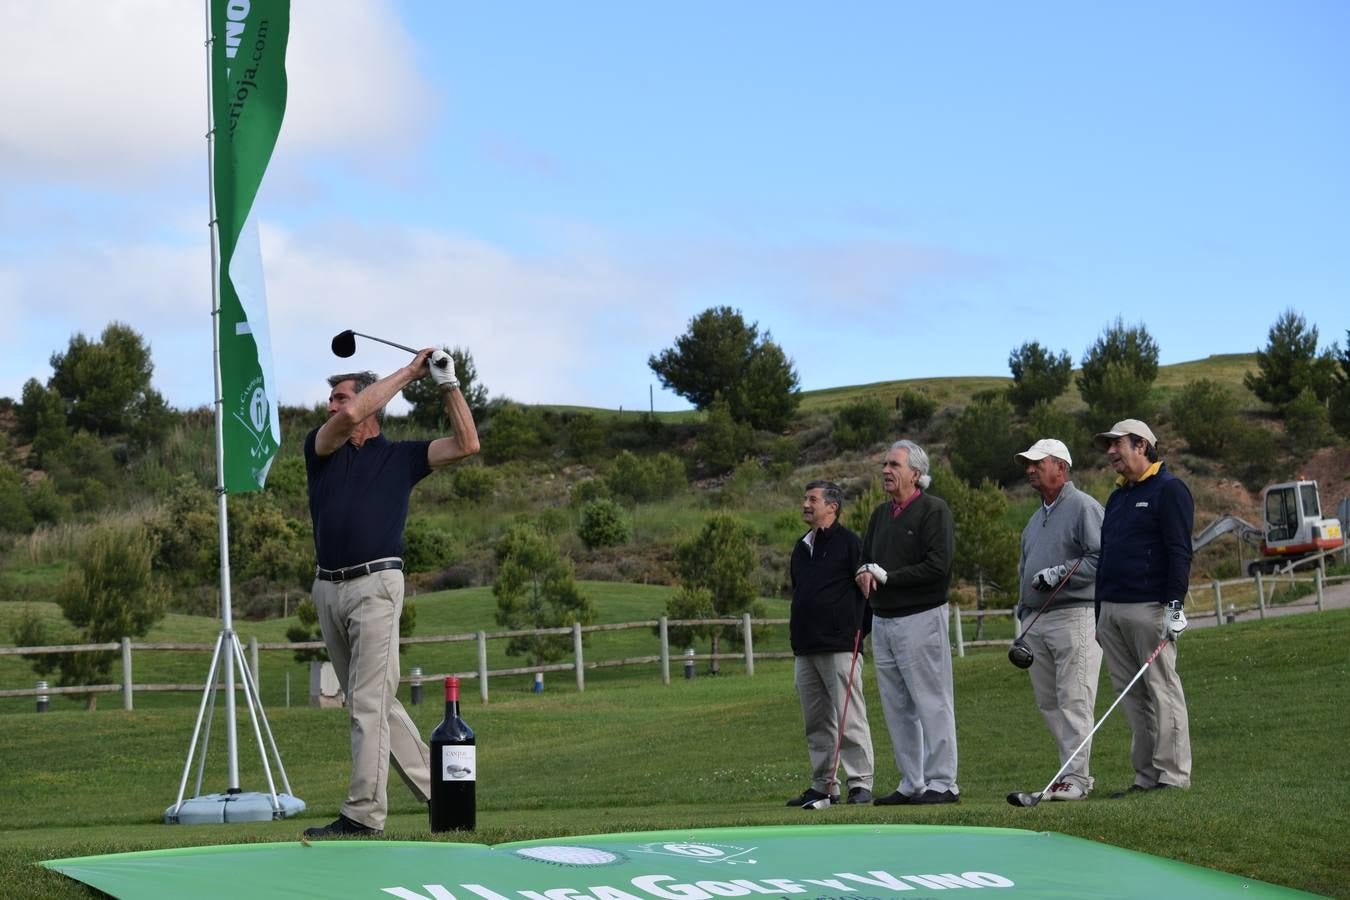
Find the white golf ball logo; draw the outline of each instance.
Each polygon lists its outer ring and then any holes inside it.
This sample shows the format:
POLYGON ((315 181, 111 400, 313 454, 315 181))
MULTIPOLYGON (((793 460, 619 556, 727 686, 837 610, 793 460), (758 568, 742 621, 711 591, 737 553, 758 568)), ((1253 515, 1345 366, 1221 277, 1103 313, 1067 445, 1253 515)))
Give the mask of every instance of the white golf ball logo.
POLYGON ((515 851, 519 856, 544 862, 568 865, 589 865, 593 866, 610 864, 621 860, 617 854, 596 848, 573 846, 538 846, 515 851))

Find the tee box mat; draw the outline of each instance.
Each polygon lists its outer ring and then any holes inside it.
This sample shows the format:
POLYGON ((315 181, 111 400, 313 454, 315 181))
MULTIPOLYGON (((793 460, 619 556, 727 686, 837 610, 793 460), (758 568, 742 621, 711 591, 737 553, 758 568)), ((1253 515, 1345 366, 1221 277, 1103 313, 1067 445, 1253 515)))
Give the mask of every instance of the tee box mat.
POLYGON ((708 900, 725 897, 836 898, 954 898, 964 894, 1032 898, 1264 898, 1313 896, 1286 888, 1057 833, 977 827, 828 825, 707 829, 609 834, 488 845, 440 842, 362 840, 247 844, 173 849, 46 861, 41 864, 116 897, 131 900, 300 897, 384 900, 708 900))

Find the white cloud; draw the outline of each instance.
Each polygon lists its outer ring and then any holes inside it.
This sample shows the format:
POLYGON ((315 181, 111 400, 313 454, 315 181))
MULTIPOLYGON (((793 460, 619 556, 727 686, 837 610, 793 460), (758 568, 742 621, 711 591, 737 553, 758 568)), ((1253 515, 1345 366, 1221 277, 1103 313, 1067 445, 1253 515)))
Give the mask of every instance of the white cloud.
MULTIPOLYGON (((4 91, 0 117, 0 170, 8 181, 37 180, 78 183, 122 192, 160 177, 162 167, 203 160, 207 124, 204 4, 177 0, 123 0, 95 3, 78 0, 7 0, 0 8, 0 56, 11 73, 24 73, 24 84, 4 91)), ((296 0, 287 61, 290 92, 283 147, 371 161, 371 155, 400 158, 416 146, 436 105, 433 92, 414 69, 412 42, 388 3, 374 0, 296 0)))

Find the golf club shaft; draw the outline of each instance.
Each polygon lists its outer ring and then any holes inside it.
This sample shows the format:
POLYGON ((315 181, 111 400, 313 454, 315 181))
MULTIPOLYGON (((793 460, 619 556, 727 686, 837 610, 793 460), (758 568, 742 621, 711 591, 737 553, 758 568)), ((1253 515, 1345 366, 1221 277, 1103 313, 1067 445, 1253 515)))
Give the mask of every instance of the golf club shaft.
POLYGON ((838 784, 838 770, 843 736, 846 725, 849 702, 851 698, 853 677, 860 648, 861 632, 861 626, 855 632, 855 641, 846 688, 845 699, 839 723, 830 781, 826 793, 829 794, 829 786, 838 784))
POLYGON ((1156 658, 1167 644, 1170 638, 1164 637, 1109 708, 1096 723, 1089 734, 1070 755, 1061 768, 1056 773, 1038 796, 1044 796, 1063 774, 1076 757, 1091 740, 1097 731, 1113 711, 1156 658))
POLYGON ((1022 631, 1021 634, 1027 633, 1030 629, 1049 606, 1059 592, 1068 582, 1085 557, 1079 557, 1070 568, 1062 580, 1060 580, 1054 589, 1037 611, 1033 618, 1022 631))
POLYGON ((382 343, 408 352, 416 355, 419 351, 401 344, 381 338, 358 332, 352 332, 353 335, 382 343))

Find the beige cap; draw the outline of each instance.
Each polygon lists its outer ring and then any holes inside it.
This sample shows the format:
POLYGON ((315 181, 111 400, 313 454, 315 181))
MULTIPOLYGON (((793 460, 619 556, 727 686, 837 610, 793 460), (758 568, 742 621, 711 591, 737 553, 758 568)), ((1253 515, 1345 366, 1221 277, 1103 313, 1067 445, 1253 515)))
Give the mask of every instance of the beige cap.
POLYGON ((1096 434, 1093 440, 1098 449, 1104 450, 1116 439, 1125 435, 1132 435, 1140 437, 1147 441, 1150 446, 1157 447, 1157 441, 1151 429, 1142 421, 1135 419, 1126 419, 1118 422, 1108 431, 1096 434))
POLYGON ((1054 457, 1062 460, 1071 466, 1072 462, 1069 451, 1063 442, 1055 439, 1042 439, 1037 441, 1027 450, 1014 456, 1016 461, 1025 465, 1039 461, 1047 457, 1054 457))

